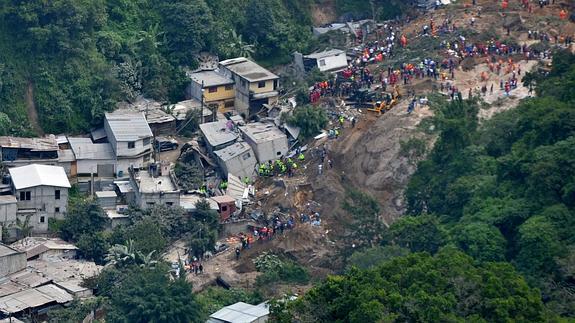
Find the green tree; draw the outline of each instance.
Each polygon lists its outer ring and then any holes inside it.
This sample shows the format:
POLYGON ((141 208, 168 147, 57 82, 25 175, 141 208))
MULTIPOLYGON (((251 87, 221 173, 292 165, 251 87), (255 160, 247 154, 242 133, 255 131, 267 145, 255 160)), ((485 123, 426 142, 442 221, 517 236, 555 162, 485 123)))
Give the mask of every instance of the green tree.
POLYGON ((168 242, 163 233, 161 227, 157 225, 157 223, 150 218, 145 218, 126 229, 124 236, 124 239, 133 241, 134 249, 140 251, 145 254, 155 251, 160 252, 164 250, 167 246, 168 242))
POLYGON ((387 246, 377 246, 363 250, 355 252, 349 257, 348 262, 348 268, 354 266, 360 269, 368 269, 377 266, 384 262, 392 259, 396 257, 405 256, 410 252, 409 250, 398 246, 392 245, 387 246))
POLYGON ((309 106, 303 106, 295 109, 292 116, 288 120, 288 124, 299 127, 301 129, 300 136, 303 138, 308 138, 316 135, 328 124, 328 119, 325 111, 319 107, 309 106))
POLYGON ((433 254, 439 250, 439 248, 446 244, 448 240, 448 236, 446 231, 439 223, 436 217, 429 215, 423 215, 421 216, 406 216, 402 217, 391 225, 387 239, 391 242, 401 247, 410 249, 413 252, 420 252, 425 251, 433 254))
POLYGON ((60 226, 60 237, 65 240, 70 241, 78 241, 83 234, 87 234, 92 235, 99 231, 103 230, 109 220, 104 210, 93 200, 82 200, 71 204, 68 213, 60 226))
POLYGON ((352 189, 347 189, 346 196, 342 204, 342 209, 346 211, 352 218, 351 227, 353 241, 357 241, 358 246, 363 247, 374 247, 381 239, 384 229, 384 224, 381 218, 380 211, 380 207, 377 201, 371 196, 358 190, 352 189))
POLYGON ((104 260, 110 246, 106 238, 102 232, 99 232, 94 234, 82 234, 79 238, 76 244, 79 250, 79 255, 86 259, 93 260, 97 264, 101 265, 104 264, 104 260))
POLYGON ((472 223, 456 228, 456 234, 453 234, 454 239, 458 247, 469 255, 480 261, 501 261, 505 260, 506 244, 506 240, 498 229, 492 225, 481 223, 472 223))
POLYGON ((545 218, 541 216, 534 216, 519 227, 519 233, 518 246, 519 250, 516 260, 519 267, 526 272, 536 275, 540 275, 544 273, 551 273, 557 270, 557 264, 554 258, 565 253, 560 242, 557 238, 557 232, 551 223, 545 218))
POLYGON ((109 311, 106 320, 112 322, 191 322, 199 322, 200 308, 196 301, 190 284, 183 279, 170 280, 163 269, 133 269, 112 293, 109 311))

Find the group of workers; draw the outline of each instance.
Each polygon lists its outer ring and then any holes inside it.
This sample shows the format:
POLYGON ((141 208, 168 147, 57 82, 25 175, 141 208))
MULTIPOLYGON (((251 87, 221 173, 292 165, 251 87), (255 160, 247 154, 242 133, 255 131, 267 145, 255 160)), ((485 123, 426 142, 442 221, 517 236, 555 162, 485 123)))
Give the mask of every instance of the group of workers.
MULTIPOLYGON (((282 158, 274 161, 270 161, 266 162, 260 164, 258 168, 258 176, 269 176, 282 175, 286 174, 290 177, 292 177, 297 169, 299 165, 291 158, 282 158)), ((301 162, 305 161, 305 155, 301 152, 297 154, 297 161, 301 162)))

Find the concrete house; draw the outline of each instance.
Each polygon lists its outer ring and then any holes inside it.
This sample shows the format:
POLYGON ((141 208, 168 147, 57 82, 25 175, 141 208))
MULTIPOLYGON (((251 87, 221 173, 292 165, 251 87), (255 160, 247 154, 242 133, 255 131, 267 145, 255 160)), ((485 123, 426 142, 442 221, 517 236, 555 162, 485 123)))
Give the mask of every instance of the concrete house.
POLYGON ((16 223, 16 216, 18 208, 17 203, 17 198, 13 195, 0 195, 0 226, 6 229, 8 233, 9 237, 16 237, 16 229, 15 227, 16 223))
POLYGON ((276 160, 287 154, 289 148, 288 147, 287 135, 274 125, 258 122, 250 123, 240 128, 243 138, 252 148, 259 163, 276 160))
POLYGON ((94 176, 103 177, 113 177, 115 173, 115 168, 116 158, 111 143, 95 143, 89 138, 72 138, 71 136, 68 140, 76 160, 76 170, 78 175, 89 175, 94 174, 94 176))
POLYGON ((230 77, 225 75, 218 69, 214 70, 208 70, 190 73, 188 75, 191 80, 189 91, 191 97, 201 102, 203 100, 205 106, 209 107, 213 106, 217 106, 217 112, 223 113, 231 111, 234 107, 235 94, 234 85, 234 80, 230 77))
POLYGON ((117 112, 105 114, 104 128, 106 132, 108 140, 111 145, 115 155, 116 161, 116 174, 123 174, 128 172, 128 168, 132 167, 139 168, 146 166, 150 160, 152 152, 152 143, 153 135, 151 130, 143 113, 139 113, 116 111, 117 112))
POLYGON ((132 168, 129 169, 130 181, 133 187, 134 195, 134 200, 128 202, 135 205, 141 209, 146 209, 157 205, 180 206, 180 192, 173 174, 170 170, 170 164, 166 165, 150 164, 147 169, 139 170, 132 168))
POLYGON ((10 137, 5 136, 0 138, 0 159, 4 165, 11 167, 28 165, 33 163, 44 164, 49 164, 56 165, 58 162, 58 152, 59 148, 55 135, 49 135, 42 138, 32 138, 10 137))
POLYGON ((222 173, 221 176, 227 178, 229 174, 233 174, 242 178, 246 177, 250 178, 254 177, 257 160, 251 146, 244 142, 238 142, 227 147, 217 151, 215 153, 219 167, 222 173))
POLYGON ((30 215, 30 224, 34 233, 46 233, 48 229, 48 218, 62 219, 66 211, 68 199, 68 190, 71 186, 67 176, 63 168, 58 166, 53 166, 33 164, 33 165, 11 168, 9 170, 12 186, 12 193, 17 199, 17 216, 23 220, 30 215))
POLYGON ((278 95, 279 77, 271 72, 246 58, 239 58, 229 59, 220 62, 220 67, 226 76, 232 78, 235 84, 235 108, 238 113, 247 116, 255 114, 261 110, 263 104, 275 104, 278 99, 278 95))
POLYGON ((303 68, 307 72, 314 68, 318 68, 322 72, 336 72, 345 69, 348 65, 347 57, 346 53, 342 50, 336 49, 328 50, 307 55, 295 54, 295 60, 296 64, 303 68))
POLYGON ((204 139, 207 146, 207 150, 211 153, 217 150, 222 149, 231 145, 235 143, 239 137, 237 133, 233 130, 233 125, 230 123, 232 122, 219 121, 201 124, 199 127, 204 139))

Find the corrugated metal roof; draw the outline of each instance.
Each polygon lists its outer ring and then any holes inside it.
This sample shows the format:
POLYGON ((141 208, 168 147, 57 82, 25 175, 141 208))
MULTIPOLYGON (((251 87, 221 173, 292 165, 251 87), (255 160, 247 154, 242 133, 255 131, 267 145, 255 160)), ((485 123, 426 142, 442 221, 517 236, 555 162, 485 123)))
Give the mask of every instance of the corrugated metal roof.
POLYGON ((0 257, 2 257, 20 253, 21 252, 13 248, 0 243, 0 257))
POLYGON ((228 143, 237 140, 238 136, 235 132, 231 131, 227 128, 227 121, 215 121, 217 122, 212 122, 200 124, 200 129, 205 138, 212 147, 218 146, 222 144, 228 143))
POLYGON ((143 113, 135 112, 117 111, 112 113, 106 113, 105 116, 106 120, 110 127, 112 134, 117 141, 131 141, 154 136, 143 113))
POLYGON ((254 82, 266 80, 279 79, 279 77, 268 70, 253 62, 246 58, 240 57, 242 58, 237 58, 225 60, 219 63, 234 73, 246 79, 250 82, 254 82))
MULTIPOLYGON (((203 199, 203 197, 198 195, 189 194, 185 194, 180 196, 180 206, 185 209, 188 210, 195 210, 195 204, 199 201, 203 199)), ((214 210, 219 210, 218 204, 212 199, 211 198, 207 198, 206 200, 209 204, 211 209, 214 210)))
POLYGON ((115 155, 111 143, 93 143, 90 138, 69 138, 69 142, 73 152, 77 160, 111 160, 115 159, 115 155))
POLYGON ((101 128, 96 129, 91 132, 91 136, 93 140, 99 140, 107 137, 107 135, 104 128, 103 127, 101 128))
POLYGON ((269 309, 265 306, 260 306, 261 304, 256 306, 241 302, 239 302, 223 308, 218 311, 210 316, 210 318, 221 320, 225 322, 236 323, 247 323, 252 322, 262 317, 269 315, 269 309))
POLYGON ((208 70, 204 71, 201 71, 187 74, 195 82, 199 84, 203 84, 204 88, 208 87, 226 85, 234 84, 233 80, 225 76, 218 70, 208 70))
POLYGON ((62 150, 58 150, 58 161, 61 162, 71 162, 76 160, 75 156, 72 150, 70 149, 60 149, 62 150))
POLYGON ((27 309, 37 307, 54 302, 60 303, 60 304, 69 302, 73 300, 72 296, 64 290, 52 284, 22 291, 0 298, 0 310, 6 313, 17 313, 27 309))
POLYGON ((67 176, 63 167, 46 165, 33 164, 20 167, 10 168, 9 170, 14 187, 18 190, 21 189, 39 186, 50 186, 70 188, 71 186, 67 176))
POLYGON ((58 144, 55 135, 50 135, 43 138, 26 138, 18 137, 0 136, 0 147, 4 148, 8 148, 29 149, 32 151, 54 151, 58 150, 58 144))
POLYGON ((249 138, 256 143, 259 143, 271 141, 281 138, 286 138, 287 141, 287 136, 278 128, 274 124, 269 124, 258 122, 250 123, 240 127, 240 131, 249 138))

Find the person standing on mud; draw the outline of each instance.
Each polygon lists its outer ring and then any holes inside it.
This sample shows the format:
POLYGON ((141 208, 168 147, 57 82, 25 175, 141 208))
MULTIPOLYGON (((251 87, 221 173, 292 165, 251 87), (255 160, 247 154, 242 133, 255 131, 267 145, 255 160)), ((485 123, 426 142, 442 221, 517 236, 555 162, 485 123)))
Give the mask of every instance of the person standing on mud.
POLYGON ((236 247, 235 251, 236 259, 237 260, 239 260, 240 256, 240 252, 241 252, 239 247, 236 247))

